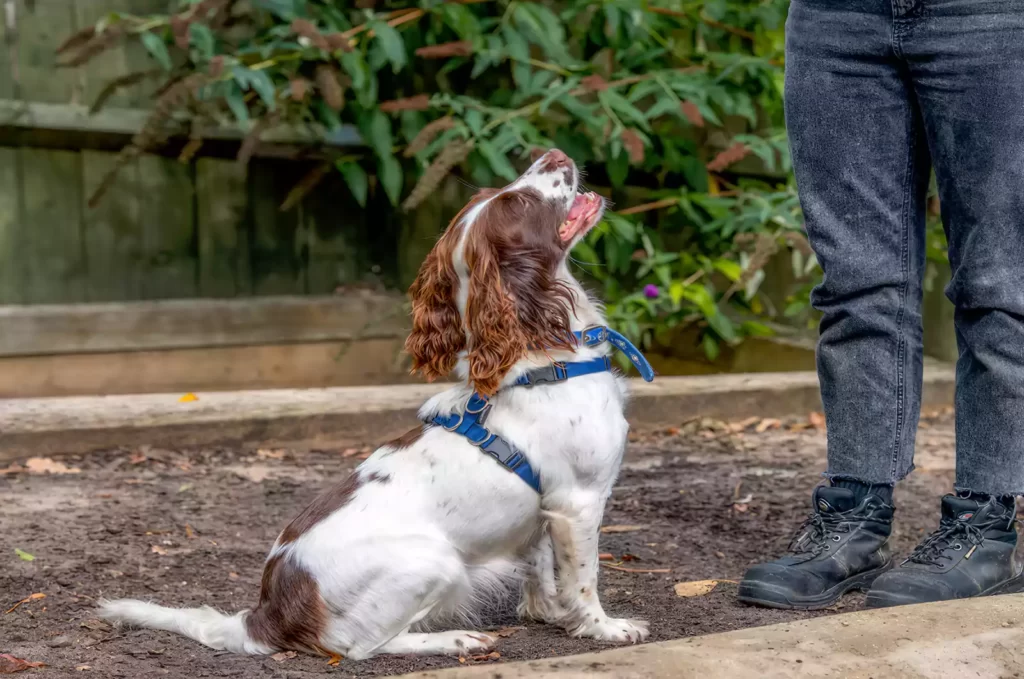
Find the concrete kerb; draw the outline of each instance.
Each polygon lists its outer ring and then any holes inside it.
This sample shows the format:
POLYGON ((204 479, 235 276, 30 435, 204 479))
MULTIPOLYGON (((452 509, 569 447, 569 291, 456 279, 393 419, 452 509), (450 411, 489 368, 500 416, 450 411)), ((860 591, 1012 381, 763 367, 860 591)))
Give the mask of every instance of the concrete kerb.
MULTIPOLYGON (((199 393, 197 401, 181 402, 179 394, 13 399, 0 401, 0 461, 43 455, 79 454, 120 447, 297 446, 311 448, 381 442, 415 427, 417 410, 429 396, 447 387, 443 384, 199 393)), ((739 418, 752 416, 777 417, 807 413, 821 408, 816 374, 809 372, 792 372, 660 378, 650 384, 633 379, 629 419, 634 430, 645 431, 676 425, 696 417, 739 418)), ((924 402, 929 405, 952 404, 954 373, 949 366, 929 366, 925 372, 924 402)))
POLYGON ((1018 676, 1024 664, 1024 595, 1018 594, 885 609, 865 610, 846 614, 574 656, 500 665, 487 665, 405 675, 405 679, 516 679, 520 677, 570 679, 600 677, 619 679, 664 679, 686 677, 705 679, 733 679, 748 676, 770 679, 821 677, 851 679, 885 678, 928 679, 965 676, 993 679, 1018 676))

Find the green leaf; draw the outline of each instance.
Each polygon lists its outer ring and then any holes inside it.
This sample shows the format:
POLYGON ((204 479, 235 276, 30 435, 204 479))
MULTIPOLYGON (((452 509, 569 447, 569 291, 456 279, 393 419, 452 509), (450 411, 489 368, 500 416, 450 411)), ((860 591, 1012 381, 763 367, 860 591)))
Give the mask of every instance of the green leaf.
POLYGON ((215 54, 216 39, 209 27, 202 23, 194 22, 189 25, 189 37, 191 46, 198 52, 203 61, 209 61, 215 54))
POLYGON ((403 173, 401 163, 392 155, 388 154, 387 156, 382 156, 378 158, 378 171, 380 181, 392 205, 398 205, 401 197, 403 186, 403 173))
POLYGON ((608 160, 606 164, 606 168, 611 182, 614 187, 619 188, 624 185, 630 169, 628 156, 625 152, 621 151, 608 160))
POLYGON ((362 207, 366 206, 368 191, 368 177, 364 169, 357 162, 348 162, 336 161, 336 167, 343 176, 347 185, 358 203, 362 207))
POLYGON ((743 270, 739 263, 732 260, 722 259, 717 259, 713 261, 712 266, 732 282, 737 281, 742 276, 743 270))
POLYGON ((392 156, 393 137, 391 123, 386 114, 377 109, 360 117, 359 126, 363 137, 372 148, 377 156, 381 158, 392 156))
POLYGON ((276 110, 276 89, 270 76, 264 70, 252 70, 243 66, 235 66, 232 70, 233 78, 243 90, 251 89, 259 95, 269 110, 276 110))
POLYGON ((720 353, 720 349, 719 344, 715 338, 709 333, 705 333, 702 339, 702 346, 705 354, 709 361, 714 362, 718 357, 720 353))
POLYGON ((483 139, 477 139, 476 147, 487 161, 490 167, 495 174, 511 182, 517 178, 518 174, 505 155, 497 150, 491 143, 483 139))
POLYGON ((16 547, 14 550, 15 553, 21 560, 30 562, 35 560, 35 556, 16 547))
POLYGON ((237 83, 231 82, 229 88, 224 95, 225 101, 239 123, 245 125, 249 123, 250 118, 245 100, 243 92, 237 83))
POLYGON ((163 39, 154 33, 145 30, 139 37, 145 48, 148 52, 161 67, 168 71, 172 70, 172 61, 166 45, 163 39))
POLYGON ((709 326, 713 330, 725 341, 731 343, 738 340, 732 321, 716 309, 714 313, 705 317, 709 326))
POLYGON ((373 21, 368 24, 374 32, 376 41, 382 46, 383 50, 391 64, 393 73, 399 72, 407 64, 407 56, 404 41, 396 29, 381 21, 373 21))

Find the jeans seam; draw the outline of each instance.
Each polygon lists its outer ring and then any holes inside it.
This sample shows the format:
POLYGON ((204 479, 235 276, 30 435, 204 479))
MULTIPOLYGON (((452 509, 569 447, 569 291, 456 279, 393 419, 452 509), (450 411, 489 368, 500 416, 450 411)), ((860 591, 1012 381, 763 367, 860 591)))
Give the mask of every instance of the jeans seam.
POLYGON ((906 408, 905 362, 906 354, 906 334, 904 328, 909 282, 909 236, 911 229, 911 216, 910 209, 912 201, 913 181, 916 171, 914 163, 918 139, 914 133, 913 106, 907 105, 908 156, 903 189, 903 203, 901 210, 902 237, 901 242, 901 287, 899 293, 899 304, 896 319, 896 325, 898 336, 896 357, 897 389, 896 397, 897 407, 890 478, 897 478, 899 474, 899 462, 906 408))

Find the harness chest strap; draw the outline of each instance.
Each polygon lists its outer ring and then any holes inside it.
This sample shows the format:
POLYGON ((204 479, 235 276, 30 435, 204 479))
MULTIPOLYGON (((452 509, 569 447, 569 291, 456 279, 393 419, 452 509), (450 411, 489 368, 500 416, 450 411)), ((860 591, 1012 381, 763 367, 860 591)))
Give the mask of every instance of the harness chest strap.
MULTIPOLYGON (((539 476, 529 463, 525 455, 503 438, 483 427, 491 407, 487 398, 475 393, 470 398, 464 412, 435 416, 429 422, 465 437, 468 441, 519 477, 538 493, 542 492, 539 476)), ((577 377, 611 370, 611 360, 606 356, 586 361, 572 362, 558 362, 526 373, 518 378, 511 386, 531 386, 558 382, 577 377)), ((573 334, 580 344, 590 347, 609 342, 627 356, 646 382, 654 379, 654 370, 641 352, 625 336, 604 326, 595 326, 573 334)))

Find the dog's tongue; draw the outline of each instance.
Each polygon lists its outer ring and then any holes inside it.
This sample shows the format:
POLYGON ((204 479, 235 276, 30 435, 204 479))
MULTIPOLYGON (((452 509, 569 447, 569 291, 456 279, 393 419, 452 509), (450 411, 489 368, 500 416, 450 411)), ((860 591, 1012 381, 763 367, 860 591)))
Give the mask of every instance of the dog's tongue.
POLYGON ((587 204, 586 195, 584 194, 577 194, 573 204, 568 214, 567 221, 575 220, 582 214, 587 204))

